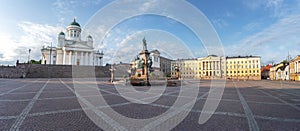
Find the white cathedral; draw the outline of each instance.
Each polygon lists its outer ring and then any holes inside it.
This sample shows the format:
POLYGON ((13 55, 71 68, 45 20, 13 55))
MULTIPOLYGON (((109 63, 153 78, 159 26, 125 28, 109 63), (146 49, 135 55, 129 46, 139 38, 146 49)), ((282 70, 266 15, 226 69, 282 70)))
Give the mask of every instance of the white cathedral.
POLYGON ((102 66, 103 64, 103 56, 104 54, 98 50, 94 50, 92 37, 89 34, 86 38, 86 41, 81 40, 81 28, 79 23, 77 23, 75 18, 74 17, 74 21, 69 24, 66 31, 66 36, 64 32, 60 32, 58 35, 57 47, 46 47, 44 46, 41 50, 42 56, 42 60, 41 64, 48 64, 67 65, 87 65, 102 66))

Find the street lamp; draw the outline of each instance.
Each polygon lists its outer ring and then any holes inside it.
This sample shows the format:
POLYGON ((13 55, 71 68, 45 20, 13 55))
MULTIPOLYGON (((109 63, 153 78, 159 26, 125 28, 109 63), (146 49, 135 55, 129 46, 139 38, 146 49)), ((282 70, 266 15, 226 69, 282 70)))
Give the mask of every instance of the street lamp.
POLYGON ((51 41, 50 54, 50 66, 52 62, 51 57, 52 59, 52 43, 51 41))
POLYGON ((176 75, 177 79, 180 79, 179 69, 178 65, 175 65, 174 68, 175 72, 176 70, 176 75))
POLYGON ((114 74, 115 66, 114 68, 115 64, 112 64, 110 69, 109 69, 111 72, 111 83, 113 83, 114 79, 114 74))
POLYGON ((28 63, 30 63, 30 57, 31 49, 28 49, 29 54, 28 55, 28 63))
POLYGON ((150 57, 149 59, 149 54, 147 51, 146 55, 144 64, 145 64, 146 81, 144 82, 146 82, 145 85, 147 86, 151 86, 149 80, 149 74, 152 63, 152 61, 150 57))

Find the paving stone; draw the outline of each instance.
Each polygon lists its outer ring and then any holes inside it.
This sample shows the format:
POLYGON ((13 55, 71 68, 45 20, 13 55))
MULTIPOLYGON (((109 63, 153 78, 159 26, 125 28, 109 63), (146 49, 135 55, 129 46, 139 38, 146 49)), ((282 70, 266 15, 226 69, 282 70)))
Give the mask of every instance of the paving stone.
POLYGON ((268 120, 256 119, 257 122, 259 126, 260 130, 269 131, 281 130, 284 131, 298 131, 300 129, 300 125, 299 122, 286 122, 276 121, 268 120))
POLYGON ((30 93, 15 93, 17 94, 12 93, 10 94, 6 94, 2 96, 0 96, 0 100, 17 100, 32 99, 36 94, 37 93, 33 93, 29 92, 30 93))
POLYGON ((200 115, 200 113, 190 113, 179 125, 172 129, 172 131, 194 130, 213 130, 217 131, 221 130, 228 131, 235 131, 248 130, 249 127, 248 126, 247 119, 242 117, 223 116, 221 115, 213 115, 208 121, 201 125, 197 123, 200 115))
POLYGON ((34 104, 30 112, 31 113, 43 112, 50 111, 62 110, 75 109, 80 109, 81 107, 79 103, 78 102, 77 98, 66 98, 64 99, 51 99, 37 100, 34 104))
POLYGON ((5 131, 10 130, 11 127, 15 120, 16 119, 2 119, 4 120, 0 120, 0 129, 1 131, 5 131))
POLYGON ((293 108, 287 105, 278 105, 266 104, 248 103, 248 104, 254 115, 266 116, 273 117, 287 118, 298 119, 300 120, 300 112, 293 108))
MULTIPOLYGON (((273 81, 241 81, 237 82, 227 81, 222 98, 216 110, 210 119, 202 125, 198 124, 198 120, 207 98, 207 93, 210 89, 211 80, 201 80, 198 95, 198 100, 193 107, 192 110, 184 120, 172 130, 249 130, 247 116, 236 91, 236 87, 240 91, 251 111, 258 125, 261 130, 300 130, 300 115, 298 110, 274 98, 277 97, 300 108, 297 91, 300 90, 293 86, 293 90, 286 89, 282 90, 278 84, 271 84, 273 81), (275 97, 271 97, 258 90, 266 92, 275 97), (284 93, 279 91, 286 91, 284 93)), ((25 114, 25 118, 21 125, 20 130, 102 130, 90 120, 84 112, 74 93, 63 84, 61 83, 60 79, 50 79, 49 83, 44 89, 36 101, 32 101, 33 106, 30 109, 29 114, 25 114)), ((100 93, 106 101, 105 103, 99 103, 99 92, 91 91, 88 85, 81 85, 80 88, 76 88, 76 92, 82 95, 84 99, 99 108, 96 110, 106 111, 111 108, 118 113, 124 116, 136 119, 144 119, 157 117, 168 111, 170 107, 174 104, 176 100, 187 100, 191 96, 178 97, 179 91, 184 88, 177 86, 167 87, 162 96, 151 104, 141 104, 133 103, 124 98, 120 94, 115 88, 113 84, 108 83, 106 79, 99 79, 97 87, 101 90, 100 93), (106 102, 110 106, 104 106, 106 102)), ((15 121, 28 105, 32 99, 43 86, 48 79, 39 79, 37 82, 36 79, 11 79, 13 80, 0 79, 5 85, 0 85, 0 93, 4 93, 0 97, 0 130, 9 130, 15 121), (16 88, 26 84, 29 84, 19 89, 16 88), (4 92, 12 90, 9 94, 4 92)), ((62 81, 74 90, 73 80, 68 78, 63 78, 62 81)), ((151 87, 134 87, 139 91, 147 92, 151 87)), ((82 107, 88 107, 84 103, 82 107)), ((193 81, 194 84, 199 81, 193 81)))
POLYGON ((27 105, 28 105, 29 101, 0 101, 0 116, 16 116, 20 114, 27 105))
POLYGON ((20 128, 20 130, 102 130, 90 120, 83 111, 76 111, 74 112, 60 113, 54 114, 50 114, 38 116, 35 116, 27 117, 24 121, 20 128))

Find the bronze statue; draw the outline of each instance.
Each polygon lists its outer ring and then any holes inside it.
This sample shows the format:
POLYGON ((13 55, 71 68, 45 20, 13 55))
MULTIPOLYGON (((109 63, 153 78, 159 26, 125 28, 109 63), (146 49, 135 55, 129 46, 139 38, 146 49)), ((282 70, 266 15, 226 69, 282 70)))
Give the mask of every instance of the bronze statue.
POLYGON ((147 45, 145 37, 143 39, 143 49, 144 51, 147 50, 147 45))

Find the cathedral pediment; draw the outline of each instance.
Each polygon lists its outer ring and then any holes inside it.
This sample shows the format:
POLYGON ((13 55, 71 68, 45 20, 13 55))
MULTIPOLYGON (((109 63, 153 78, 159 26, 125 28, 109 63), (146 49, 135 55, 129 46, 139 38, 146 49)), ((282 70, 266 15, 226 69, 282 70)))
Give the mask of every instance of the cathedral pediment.
POLYGON ((65 46, 65 47, 72 48, 88 49, 93 49, 93 48, 86 44, 88 43, 84 42, 80 42, 72 41, 68 41, 66 45, 65 46))

